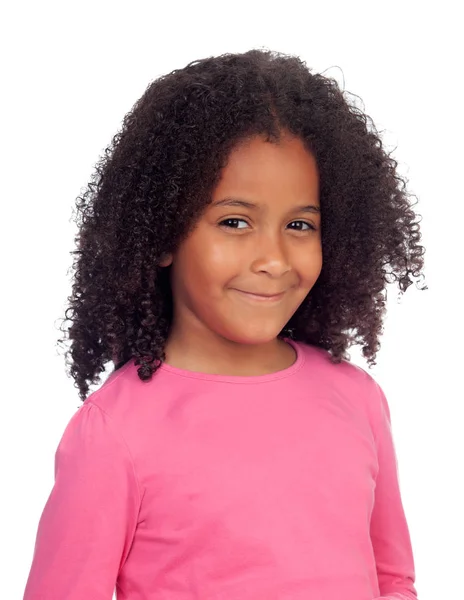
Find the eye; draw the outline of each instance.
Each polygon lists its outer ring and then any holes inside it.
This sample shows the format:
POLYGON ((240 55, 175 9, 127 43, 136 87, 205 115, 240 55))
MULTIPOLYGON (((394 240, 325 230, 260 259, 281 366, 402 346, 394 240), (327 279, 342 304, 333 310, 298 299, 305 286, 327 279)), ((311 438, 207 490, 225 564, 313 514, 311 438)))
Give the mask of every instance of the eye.
POLYGON ((242 219, 230 218, 222 221, 218 224, 220 225, 227 228, 239 229, 243 229, 247 227, 248 225, 246 221, 242 219), (240 223, 245 224, 245 227, 241 226, 240 227, 240 223))
POLYGON ((289 224, 289 226, 297 224, 296 225, 296 226, 290 228, 297 230, 298 231, 316 230, 316 227, 310 223, 303 221, 297 220, 299 221, 293 221, 293 222, 289 224))

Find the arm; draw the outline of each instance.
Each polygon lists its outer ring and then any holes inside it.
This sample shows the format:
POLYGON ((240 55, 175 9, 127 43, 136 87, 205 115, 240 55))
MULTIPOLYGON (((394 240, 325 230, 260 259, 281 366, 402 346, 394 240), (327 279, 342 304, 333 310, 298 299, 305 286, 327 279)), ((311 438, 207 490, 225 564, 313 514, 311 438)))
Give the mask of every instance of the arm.
POLYGON ((409 531, 402 502, 399 483, 398 466, 394 443, 392 435, 390 410, 384 392, 374 379, 375 394, 373 405, 376 414, 375 425, 375 433, 379 467, 376 483, 375 500, 371 521, 370 530, 372 543, 376 560, 378 580, 381 596, 376 600, 417 600, 417 592, 414 586, 415 580, 415 567, 409 531))
POLYGON ((30 572, 22 600, 111 600, 116 583, 119 570, 128 555, 137 523, 140 495, 129 452, 123 440, 113 429, 111 420, 97 405, 87 402, 81 406, 68 423, 55 454, 55 482, 44 508, 39 522, 30 572))

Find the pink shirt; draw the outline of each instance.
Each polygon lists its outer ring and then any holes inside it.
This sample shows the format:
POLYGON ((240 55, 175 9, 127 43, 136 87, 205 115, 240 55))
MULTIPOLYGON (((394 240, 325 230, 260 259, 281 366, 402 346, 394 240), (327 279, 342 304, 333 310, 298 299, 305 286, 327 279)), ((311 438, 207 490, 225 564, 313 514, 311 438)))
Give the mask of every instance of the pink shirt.
POLYGON ((72 416, 59 443, 55 457, 55 482, 40 519, 24 600, 111 600, 116 585, 117 600, 372 600, 376 598, 416 600, 414 557, 400 493, 397 465, 388 404, 383 391, 368 372, 347 361, 333 365, 327 351, 294 341, 298 360, 288 369, 268 375, 249 377, 210 375, 190 372, 163 365, 150 382, 139 381, 133 360, 111 374, 99 389, 93 392, 72 416))

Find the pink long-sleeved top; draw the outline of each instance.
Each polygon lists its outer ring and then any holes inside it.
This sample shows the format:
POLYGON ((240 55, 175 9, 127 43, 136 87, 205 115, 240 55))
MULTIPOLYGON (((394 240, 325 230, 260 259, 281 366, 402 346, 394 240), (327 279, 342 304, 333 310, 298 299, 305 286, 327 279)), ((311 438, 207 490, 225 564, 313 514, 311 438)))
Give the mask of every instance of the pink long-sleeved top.
POLYGON ((79 408, 67 424, 55 454, 55 482, 40 518, 24 600, 111 600, 115 589, 117 600, 370 600, 376 599, 416 600, 414 559, 401 496, 389 408, 381 387, 365 370, 346 360, 333 365, 326 350, 288 340, 298 353, 293 366, 272 374, 246 377, 203 374, 162 365, 150 381, 140 381, 133 359, 111 375, 79 408))

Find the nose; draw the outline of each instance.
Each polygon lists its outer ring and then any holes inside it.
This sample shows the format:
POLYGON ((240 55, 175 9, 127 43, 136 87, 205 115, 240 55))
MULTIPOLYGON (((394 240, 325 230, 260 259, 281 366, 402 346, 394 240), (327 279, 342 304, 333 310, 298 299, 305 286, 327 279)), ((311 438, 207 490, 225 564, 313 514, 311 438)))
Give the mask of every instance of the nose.
POLYGON ((291 270, 288 254, 286 250, 284 241, 273 235, 262 235, 256 238, 256 246, 251 268, 254 273, 265 273, 274 278, 280 278, 291 270))

